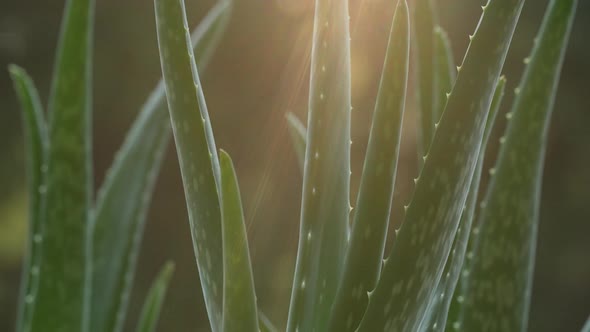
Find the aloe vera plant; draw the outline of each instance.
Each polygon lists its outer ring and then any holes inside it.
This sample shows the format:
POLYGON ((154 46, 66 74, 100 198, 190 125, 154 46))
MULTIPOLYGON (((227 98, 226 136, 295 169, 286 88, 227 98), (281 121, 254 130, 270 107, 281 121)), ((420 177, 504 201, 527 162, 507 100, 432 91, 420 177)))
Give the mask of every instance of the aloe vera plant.
MULTIPOLYGON (((504 80, 500 76, 524 0, 496 0, 488 1, 461 66, 455 71, 447 37, 437 23, 429 0, 419 0, 416 4, 418 61, 420 75, 421 135, 424 165, 416 182, 416 189, 390 254, 383 253, 391 203, 407 81, 410 15, 405 1, 399 1, 392 23, 389 44, 375 110, 356 209, 349 208, 350 154, 350 58, 348 8, 347 1, 317 0, 315 10, 307 129, 292 113, 288 115, 289 127, 303 173, 302 211, 298 253, 287 325, 287 331, 393 331, 438 330, 477 330, 483 314, 501 322, 517 316, 526 321, 526 311, 519 306, 501 312, 485 306, 466 307, 458 310, 476 321, 471 326, 460 320, 447 321, 453 297, 460 276, 465 280, 460 284, 479 285, 474 274, 461 273, 466 256, 475 261, 487 261, 494 252, 479 255, 467 250, 468 244, 483 241, 479 231, 471 232, 487 141, 504 92, 504 80)), ((249 311, 249 318, 223 310, 232 286, 226 283, 234 266, 218 267, 216 271, 206 263, 210 258, 225 262, 233 244, 219 240, 224 218, 218 211, 226 202, 218 187, 225 181, 217 175, 219 167, 207 109, 196 66, 186 49, 186 21, 182 0, 155 0, 162 68, 167 86, 169 109, 177 143, 198 264, 213 331, 221 330, 234 319, 256 322, 256 310, 249 311), (221 295, 214 290, 223 279, 224 287, 221 295)), ((536 47, 528 70, 521 91, 526 91, 529 100, 517 99, 514 113, 526 114, 534 95, 543 101, 535 103, 537 117, 548 118, 567 38, 576 5, 575 1, 552 1, 547 11, 548 18, 537 38, 553 48, 536 47), (535 67, 537 57, 546 69, 535 67)), ((528 170, 540 169, 542 152, 538 152, 528 163, 508 166, 500 179, 506 181, 528 170)), ((546 130, 538 130, 525 140, 515 133, 511 147, 525 149, 534 137, 530 151, 542 151, 546 130)), ((528 213, 521 222, 531 228, 519 234, 534 238, 535 213, 528 213)), ((528 197, 539 197, 540 181, 538 174, 532 178, 528 197)), ((530 274, 530 266, 524 263, 512 266, 511 275, 530 274)), ((535 253, 530 245, 515 252, 530 262, 535 253)), ((503 213, 517 217, 522 203, 516 203, 503 213)), ((242 302, 254 306, 255 295, 248 292, 242 302)), ((492 282, 501 283, 500 274, 486 273, 492 282)), ((504 190, 502 199, 507 200, 518 192, 504 190)), ((525 330, 525 324, 509 325, 514 330, 525 330)), ((246 265, 243 276, 248 280, 251 271, 246 265)), ((536 204, 521 202, 535 212, 536 204)), ((251 324, 243 330, 256 331, 256 324, 251 324)), ((478 221, 477 230, 487 221, 478 221)), ((492 325, 490 330, 498 330, 500 325, 492 325)), ((515 155, 529 152, 516 150, 515 155)), ((530 285, 529 277, 523 285, 530 285)))
MULTIPOLYGON (((438 24, 431 0, 417 0, 413 14, 406 0, 398 0, 393 17, 355 209, 350 206, 351 82, 348 2, 341 0, 316 0, 312 44, 309 107, 306 127, 292 114, 286 115, 303 176, 299 242, 286 331, 526 331, 527 325, 545 143, 565 49, 578 0, 551 0, 512 108, 500 153, 483 197, 479 195, 487 144, 505 92, 506 79, 500 74, 525 0, 489 0, 460 66, 455 69, 449 39, 438 24), (418 149, 422 162, 411 203, 406 206, 401 228, 395 231, 390 252, 385 251, 407 94, 411 44, 416 48, 420 124, 418 149)), ((238 181, 229 153, 217 150, 200 74, 224 27, 231 3, 220 0, 191 37, 183 0, 154 0, 157 35, 163 79, 142 109, 93 204, 91 200, 90 77, 93 1, 71 0, 67 3, 47 124, 33 83, 19 67, 10 68, 22 106, 27 140, 31 213, 29 251, 25 265, 17 331, 121 331, 147 208, 171 126, 186 198, 190 231, 211 331, 277 331, 258 306, 238 181)), ((173 268, 169 262, 155 280, 145 303, 136 331, 154 331, 173 268)))

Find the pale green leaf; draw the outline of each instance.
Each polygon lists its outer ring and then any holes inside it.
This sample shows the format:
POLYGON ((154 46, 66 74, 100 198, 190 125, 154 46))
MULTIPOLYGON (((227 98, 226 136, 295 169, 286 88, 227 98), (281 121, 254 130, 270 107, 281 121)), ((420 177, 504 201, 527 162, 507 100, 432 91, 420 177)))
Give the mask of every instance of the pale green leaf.
POLYGON ((444 331, 449 313, 452 296, 454 294, 463 264, 475 209, 477 201, 482 171, 487 144, 498 113, 503 96, 506 82, 505 78, 501 77, 497 84, 485 127, 483 139, 479 154, 475 171, 471 183, 465 206, 460 220, 451 251, 447 259, 443 273, 431 302, 426 318, 422 323, 423 330, 428 331, 444 331))
MULTIPOLYGON (((141 110, 118 153, 114 162, 98 195, 94 216, 93 243, 93 282, 90 324, 91 332, 109 332, 122 330, 140 244, 155 180, 170 136, 170 123, 166 103, 164 82, 160 81, 141 110)), ((214 6, 193 33, 193 45, 196 63, 203 67, 208 57, 216 47, 228 20, 230 3, 225 0, 214 6)))
POLYGON ((380 274, 389 220, 400 146, 401 128, 404 113, 409 59, 409 13, 406 1, 402 0, 398 3, 392 23, 387 51, 378 95, 374 112, 369 140, 353 222, 351 236, 344 267, 343 276, 333 308, 329 327, 330 331, 354 331, 362 319, 368 300, 365 294, 374 289, 380 274))
POLYGON ((216 332, 221 330, 222 314, 222 284, 223 280, 222 251, 221 216, 218 192, 219 178, 219 164, 206 105, 193 54, 189 47, 191 43, 183 0, 155 0, 156 21, 161 63, 166 90, 168 105, 181 172, 187 205, 190 228, 206 306, 212 330, 216 332))
POLYGON ((550 4, 526 69, 510 114, 510 119, 496 165, 491 171, 492 179, 482 203, 484 207, 480 213, 476 226, 478 230, 474 240, 473 261, 463 273, 467 274, 463 320, 458 324, 463 331, 483 330, 526 331, 528 320, 536 243, 543 163, 549 124, 565 51, 578 0, 552 0, 550 4))
POLYGON ((341 273, 349 230, 350 144, 351 81, 350 68, 350 43, 348 1, 334 0, 317 0, 315 9, 314 32, 312 42, 311 66, 307 142, 304 170, 301 217, 298 251, 287 326, 287 331, 325 331, 341 273))
POLYGON ((427 312, 429 303, 434 295, 450 251, 471 184, 484 134, 484 128, 493 95, 524 0, 495 0, 489 4, 480 21, 476 32, 471 42, 425 162, 411 202, 406 212, 405 219, 399 232, 375 290, 369 297, 369 305, 358 331, 413 331, 418 329, 427 312))

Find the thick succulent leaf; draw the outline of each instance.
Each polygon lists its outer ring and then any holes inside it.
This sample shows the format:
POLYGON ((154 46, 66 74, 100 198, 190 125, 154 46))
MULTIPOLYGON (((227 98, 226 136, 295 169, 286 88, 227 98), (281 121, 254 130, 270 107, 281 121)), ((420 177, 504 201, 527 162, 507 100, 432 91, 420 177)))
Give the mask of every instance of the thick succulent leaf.
POLYGON ((277 332, 279 331, 265 314, 259 309, 258 311, 259 317, 259 323, 260 331, 263 332, 277 332))
POLYGON ((211 126, 192 51, 188 48, 191 44, 183 0, 155 0, 156 21, 161 62, 171 120, 183 182, 193 243, 205 301, 212 330, 215 332, 221 330, 222 308, 222 294, 223 264, 212 264, 222 260, 222 242, 220 205, 218 193, 219 163, 211 130, 211 126))
POLYGON ((405 220, 393 245, 392 251, 385 264, 376 289, 369 297, 369 305, 359 328, 360 331, 416 331, 426 313, 444 269, 466 200, 483 138, 485 125, 493 95, 524 0, 495 0, 489 4, 480 21, 476 33, 471 42, 431 147, 416 187, 413 199, 407 210, 405 220))
POLYGON ((221 179, 221 203, 223 247, 223 331, 227 332, 236 331, 255 332, 259 331, 257 306, 247 237, 240 194, 237 179, 231 158, 225 151, 221 150, 220 155, 221 179))
MULTIPOLYGON (((170 133, 170 123, 166 103, 164 82, 160 81, 141 110, 115 160, 99 193, 94 214, 93 247, 93 266, 91 316, 90 329, 94 332, 120 331, 122 330, 140 244, 155 180, 160 168, 164 152, 168 144, 170 133)), ((228 16, 229 2, 223 1, 213 8, 193 33, 193 44, 196 63, 203 66, 219 40, 220 32, 224 29, 228 16)))
POLYGON ((486 330, 525 331, 527 327, 536 241, 543 162, 549 124, 565 50, 578 0, 555 0, 550 3, 533 52, 517 93, 511 116, 495 168, 491 172, 493 176, 483 202, 484 207, 480 213, 478 222, 479 232, 475 239, 472 264, 464 273, 469 275, 466 284, 465 302, 463 320, 459 325, 464 331, 486 330))
POLYGON ((473 225, 480 189, 480 184, 484 160, 485 160, 486 149, 495 120, 497 114, 503 99, 506 81, 505 77, 502 76, 497 85, 486 124, 484 136, 474 176, 467 199, 467 203, 460 222, 450 255, 445 266, 445 270, 437 291, 438 297, 434 297, 434 307, 431 314, 436 316, 430 324, 433 330, 439 331, 443 329, 452 331, 456 326, 462 300, 458 300, 458 296, 462 296, 462 290, 463 286, 461 272, 465 266, 467 261, 472 259, 471 255, 465 255, 470 249, 469 240, 473 225))
POLYGON ((287 113, 288 128, 292 141, 293 147, 297 156, 299 166, 303 173, 305 160, 306 140, 307 132, 305 127, 297 117, 292 113, 287 113))
POLYGON ((315 8, 314 33, 312 43, 311 70, 307 142, 304 171, 301 218, 298 252, 287 327, 288 331, 300 331, 325 330, 340 277, 347 243, 350 205, 349 197, 350 175, 350 114, 351 108, 350 43, 348 1, 334 0, 317 0, 315 8))
POLYGON ((354 331, 362 319, 368 300, 365 293, 374 289, 380 274, 387 231, 389 220, 399 152, 402 120, 404 112, 409 60, 409 14, 406 0, 400 0, 396 9, 390 33, 388 47, 375 108, 369 140, 354 217, 349 247, 348 247, 342 279, 333 308, 329 324, 329 331, 354 331))
POLYGON ((435 54, 436 58, 435 79, 437 80, 436 87, 438 92, 436 108, 433 111, 434 121, 439 121, 446 106, 447 96, 451 91, 453 85, 456 78, 456 69, 449 39, 445 31, 440 27, 435 27, 435 54))
POLYGON ((174 263, 168 262, 161 270, 152 285, 147 296, 143 306, 136 331, 139 332, 152 332, 156 330, 156 326, 169 283, 174 271, 174 263))
POLYGON ((470 186, 464 211, 463 211, 450 254, 447 259, 443 273, 436 290, 426 317, 422 322, 421 330, 440 331, 444 331, 452 297, 456 287, 463 264, 478 195, 483 165, 487 143, 496 119, 503 96, 506 81, 504 77, 501 77, 497 85, 486 122, 482 144, 479 154, 475 171, 470 186))
POLYGON ((33 82, 23 69, 12 64, 9 69, 19 100, 22 109, 27 161, 26 166, 28 182, 29 200, 29 227, 28 248, 24 262, 22 275, 21 290, 18 308, 17 331, 26 331, 30 330, 32 301, 35 297, 39 276, 39 264, 41 250, 42 222, 45 196, 42 194, 45 189, 45 167, 47 148, 47 131, 39 96, 36 88, 33 82))
POLYGON ((590 316, 581 330, 581 332, 590 332, 590 316))
POLYGON ((41 190, 46 196, 46 207, 43 227, 38 289, 33 301, 31 331, 87 331, 87 317, 89 276, 88 272, 90 265, 87 259, 89 248, 89 211, 92 191, 91 148, 91 61, 94 0, 70 0, 66 4, 49 106, 50 118, 46 187, 41 190))
MULTIPOLYGON (((433 116, 437 111, 436 64, 434 31, 437 21, 432 0, 417 0, 414 5, 412 20, 414 36, 414 40, 413 44, 415 56, 416 78, 417 84, 416 89, 420 123, 419 124, 418 151, 420 157, 427 153, 435 131, 435 123, 438 120, 433 116)), ((421 157, 418 162, 423 162, 421 157)))

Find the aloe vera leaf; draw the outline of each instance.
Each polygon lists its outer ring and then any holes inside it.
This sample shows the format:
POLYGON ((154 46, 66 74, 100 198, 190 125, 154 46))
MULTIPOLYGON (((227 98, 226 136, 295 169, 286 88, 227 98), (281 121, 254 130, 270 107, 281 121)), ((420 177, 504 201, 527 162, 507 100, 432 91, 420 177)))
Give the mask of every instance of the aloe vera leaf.
POLYGON ((436 87, 438 92, 437 103, 436 107, 433 111, 433 116, 435 121, 439 121, 445 108, 448 94, 450 94, 454 82, 456 78, 456 68, 454 64, 454 59, 448 37, 446 33, 442 28, 437 26, 434 31, 435 37, 435 52, 436 60, 435 77, 437 81, 436 87))
POLYGON ((581 332, 590 332, 590 316, 583 327, 582 326, 581 332))
POLYGON ((467 197, 483 138, 485 125, 493 95, 524 0, 496 0, 488 4, 465 56, 462 67, 448 102, 420 176, 417 182, 413 200, 407 209, 404 222, 393 245, 392 251, 384 265, 382 274, 375 290, 369 294, 369 304, 358 331, 416 331, 426 313, 444 269, 467 197))
POLYGON ((578 0, 552 0, 549 5, 534 48, 511 110, 511 118, 506 131, 495 168, 491 170, 492 178, 484 199, 478 222, 479 231, 475 241, 472 264, 464 273, 468 274, 463 320, 460 324, 464 331, 489 330, 526 331, 527 326, 531 292, 544 155, 550 119, 565 51, 578 0))
POLYGON ((223 249, 223 326, 223 332, 240 331, 259 332, 258 316, 250 256, 241 200, 237 178, 231 158, 225 151, 220 150, 221 182, 221 198, 223 249))
POLYGON ((222 264, 211 264, 212 261, 221 262, 223 258, 222 251, 221 216, 218 192, 219 176, 219 163, 205 101, 192 52, 189 48, 190 39, 183 0, 155 0, 156 21, 161 62, 171 120, 183 182, 192 237, 205 302, 211 326, 214 332, 221 330, 222 312, 222 294, 223 268, 222 264))
POLYGON ((307 132, 305 127, 297 117, 292 113, 288 113, 286 117, 287 117, 288 128, 291 138, 294 150, 297 156, 298 163, 302 173, 304 169, 305 156, 306 144, 306 138, 307 132))
POLYGON ((473 222, 476 218, 475 214, 479 195, 482 170, 485 157, 487 144, 494 124, 496 115, 499 111, 500 106, 504 96, 506 79, 502 76, 498 82, 492 102, 485 129, 484 139, 480 153, 474 176, 467 201, 466 208, 462 216, 452 249, 443 273, 445 287, 441 288, 439 283, 439 294, 444 293, 444 307, 441 309, 434 309, 436 326, 435 330, 445 329, 452 332, 457 326, 456 322, 460 313, 462 301, 457 299, 462 296, 463 286, 461 271, 465 268, 467 262, 472 259, 471 255, 466 255, 470 250, 471 243, 469 241, 473 228, 473 222))
POLYGON ((332 311, 329 327, 329 331, 354 331, 362 318, 368 301, 365 296, 366 292, 374 289, 380 273, 390 213, 399 153, 402 120, 404 112, 409 60, 409 14, 406 0, 399 0, 392 23, 382 76, 373 117, 369 140, 353 222, 350 243, 347 252, 342 279, 332 311))
POLYGON ((279 331, 265 314, 259 309, 258 311, 259 317, 259 321, 260 331, 263 332, 277 332, 279 331))
POLYGON ((334 0, 317 0, 315 7, 314 32, 312 42, 310 90, 306 156, 304 169, 300 233, 297 258, 287 326, 287 331, 325 331, 331 308, 341 274, 349 230, 350 196, 350 118, 351 106, 350 43, 348 1, 334 0))
MULTIPOLYGON (((140 243, 155 180, 159 170, 170 136, 170 122, 166 105, 164 84, 161 80, 142 108, 116 158, 99 192, 94 214, 93 235, 93 281, 90 328, 93 332, 122 331, 140 243)), ((229 2, 222 1, 212 8, 208 14, 194 31, 192 39, 196 63, 204 67, 208 57, 216 47, 228 20, 229 2)))
POLYGON ((154 281, 150 289, 143 306, 136 331, 139 332, 152 332, 156 330, 156 326, 168 287, 174 271, 174 265, 172 262, 168 262, 163 267, 154 281))
MULTIPOLYGON (((91 59, 94 4, 94 0, 71 0, 66 3, 49 106, 50 119, 48 133, 49 146, 48 151, 46 185, 41 191, 45 196, 46 207, 43 217, 38 287, 31 310, 31 331, 87 331, 89 271, 88 253, 89 249, 88 225, 92 188, 91 145, 91 59)), ((29 326, 28 322, 23 326, 29 326)))
POLYGON ((16 326, 18 331, 26 331, 30 330, 32 301, 34 301, 39 277, 40 241, 42 232, 44 199, 43 193, 45 186, 44 178, 47 149, 47 130, 39 95, 33 82, 23 69, 12 64, 9 69, 22 110, 27 159, 26 166, 28 177, 29 205, 29 227, 28 248, 24 262, 16 326))
POLYGON ((414 38, 413 48, 415 49, 416 77, 417 84, 416 89, 418 110, 419 108, 418 141, 419 164, 423 164, 422 156, 427 153, 434 135, 436 118, 434 116, 437 108, 436 65, 434 30, 437 19, 435 15, 434 5, 431 0, 419 0, 415 2, 412 19, 414 38))
POLYGON ((497 84, 488 116, 486 121, 483 139, 478 158, 474 175, 472 179, 464 211, 463 211, 450 254, 447 259, 443 273, 434 296, 431 302, 431 306, 428 313, 428 318, 424 320, 422 324, 423 330, 444 331, 446 324, 452 297, 455 291, 463 264, 478 195, 483 165, 487 144, 499 110, 505 87, 506 79, 502 76, 497 84))

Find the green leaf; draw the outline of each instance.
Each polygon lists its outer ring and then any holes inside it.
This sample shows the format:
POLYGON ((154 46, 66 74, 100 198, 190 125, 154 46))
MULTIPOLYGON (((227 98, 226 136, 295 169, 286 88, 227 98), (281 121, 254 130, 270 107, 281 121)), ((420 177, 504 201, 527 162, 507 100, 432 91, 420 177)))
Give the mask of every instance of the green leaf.
POLYGON ((581 332, 590 332, 590 316, 581 330, 581 332))
MULTIPOLYGON (((122 330, 140 244, 155 180, 159 170, 170 137, 170 122, 166 105, 164 84, 161 80, 141 110, 115 160, 98 195, 93 226, 93 283, 90 327, 93 332, 122 331, 122 330)), ((220 33, 225 28, 229 12, 229 2, 222 1, 212 9, 193 33, 193 40, 195 59, 199 65, 203 64, 218 44, 220 33)))
POLYGON ((454 64, 454 59, 448 37, 445 31, 441 27, 437 26, 434 31, 436 64, 435 72, 436 84, 436 88, 438 92, 437 101, 437 106, 433 111, 433 119, 438 122, 439 121, 446 106, 447 96, 451 91, 453 85, 456 78, 456 68, 454 64))
POLYGON ((422 323, 424 330, 443 331, 446 324, 452 297, 455 291, 463 264, 475 209, 477 201, 482 171, 487 144, 499 110, 505 87, 506 79, 501 77, 496 87, 486 122, 482 144, 480 149, 476 167, 469 190, 465 207, 460 220, 451 251, 447 259, 443 273, 431 302, 431 306, 428 313, 429 316, 422 323))
MULTIPOLYGON (((437 111, 437 95, 436 64, 434 30, 437 21, 435 14, 434 5, 431 0, 416 0, 412 18, 414 39, 413 48, 415 49, 416 77, 417 84, 416 89, 419 114, 418 118, 420 121, 418 128, 419 135, 418 140, 418 152, 420 157, 427 153, 435 131, 435 122, 438 120, 433 116, 437 111)), ((421 165, 423 161, 421 157, 418 161, 421 165)))
POLYGON ((17 331, 29 331, 31 322, 32 305, 35 298, 39 277, 39 264, 41 249, 40 240, 42 235, 44 198, 46 197, 42 194, 45 189, 45 174, 47 147, 47 131, 40 99, 36 88, 33 82, 23 69, 12 64, 9 69, 22 109, 27 161, 26 163, 29 195, 29 229, 28 248, 24 261, 17 319, 17 331))
POLYGON ((169 283, 174 271, 174 265, 172 262, 168 262, 161 270, 152 285, 144 303, 136 331, 139 332, 151 332, 155 331, 157 323, 169 283))
POLYGON ((549 124, 563 59, 578 0, 552 0, 549 5, 531 57, 517 93, 506 132, 496 165, 490 172, 493 176, 485 196, 477 225, 478 229, 472 254, 474 258, 470 267, 462 273, 467 274, 464 313, 460 327, 466 331, 487 330, 525 331, 527 327, 536 241, 543 162, 549 124))
POLYGON ((287 326, 287 331, 325 331, 341 274, 349 230, 350 193, 350 116, 351 108, 350 43, 348 1, 334 0, 317 0, 315 9, 314 32, 312 42, 310 90, 306 157, 304 168, 300 233, 297 258, 287 326))
POLYGON ((46 207, 44 211, 41 241, 40 278, 33 305, 31 331, 87 331, 89 271, 90 265, 87 259, 89 248, 89 211, 92 193, 91 122, 91 93, 92 41, 94 0, 70 0, 66 4, 49 106, 50 123, 48 136, 49 140, 46 187, 41 189, 46 196, 46 207))
POLYGON ((265 314, 260 310, 258 310, 259 320, 260 331, 263 332, 277 332, 279 331, 265 314))
POLYGON ((293 113, 288 113, 287 116, 288 128, 292 141, 293 146, 297 156, 299 167, 303 173, 304 168, 305 158, 306 142, 306 138, 307 132, 305 127, 293 113))
POLYGON ((257 307, 247 237, 238 183, 231 158, 225 151, 221 150, 220 155, 221 179, 221 196, 223 251, 223 273, 224 277, 223 284, 223 332, 237 331, 259 332, 257 307))
POLYGON ((155 0, 156 21, 161 62, 171 120, 184 187, 192 238, 205 301, 212 330, 216 332, 221 330, 222 312, 222 296, 223 266, 219 262, 223 260, 222 249, 221 216, 218 192, 219 178, 219 163, 205 101, 192 51, 189 49, 190 39, 183 0, 155 0))
POLYGON ((393 245, 392 251, 384 265, 377 287, 369 297, 369 305, 358 331, 416 331, 427 312, 429 303, 434 295, 452 245, 474 172, 484 134, 484 128, 493 95, 524 0, 496 0, 488 4, 472 40, 443 115, 417 184, 412 201, 407 210, 404 222, 393 245))
POLYGON ((353 222, 353 226, 343 272, 343 276, 333 308, 329 327, 329 331, 354 331, 362 318, 368 302, 365 294, 375 288, 380 273, 390 213, 398 160, 403 116, 404 112, 409 60, 409 13, 406 1, 402 0, 398 3, 392 23, 387 52, 375 108, 370 135, 353 222))

